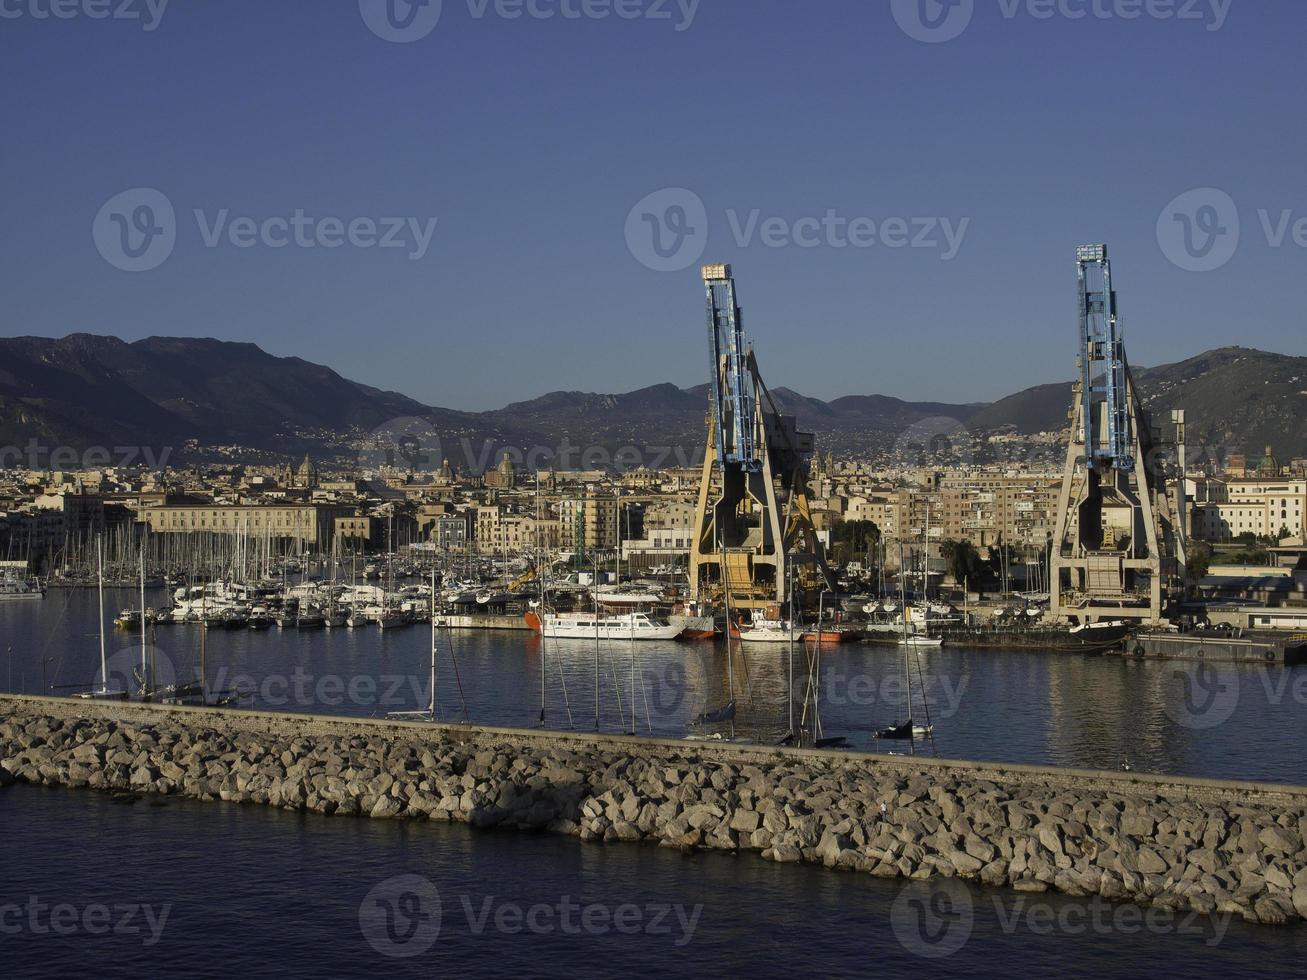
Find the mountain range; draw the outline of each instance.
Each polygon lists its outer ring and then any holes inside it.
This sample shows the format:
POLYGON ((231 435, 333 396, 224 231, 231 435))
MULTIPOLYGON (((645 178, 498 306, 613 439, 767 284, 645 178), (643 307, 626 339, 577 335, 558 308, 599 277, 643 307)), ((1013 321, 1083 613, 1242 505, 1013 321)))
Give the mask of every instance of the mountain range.
MULTIPOLYGON (((203 339, 154 337, 130 343, 111 337, 75 333, 60 339, 25 337, 0 339, 0 446, 24 446, 34 439, 45 446, 199 446, 206 454, 223 445, 288 457, 308 451, 326 459, 347 458, 370 432, 416 417, 439 433, 446 455, 463 455, 460 464, 479 470, 503 446, 602 447, 609 453, 632 446, 649 462, 665 447, 664 465, 692 462, 704 445, 707 385, 687 389, 664 383, 621 394, 557 391, 487 412, 464 412, 425 405, 409 397, 350 381, 331 369, 296 357, 273 357, 254 344, 203 339)), ((1156 423, 1168 422, 1170 408, 1186 408, 1190 446, 1206 446, 1215 455, 1238 451, 1257 456, 1267 444, 1283 459, 1307 455, 1307 359, 1229 346, 1176 363, 1133 371, 1139 390, 1156 423)), ((1064 430, 1073 389, 1070 381, 1024 389, 990 404, 911 402, 877 394, 851 395, 825 402, 782 387, 770 391, 778 407, 838 454, 874 455, 891 449, 917 429, 968 432, 977 438, 1005 432, 1010 439, 1064 430)))

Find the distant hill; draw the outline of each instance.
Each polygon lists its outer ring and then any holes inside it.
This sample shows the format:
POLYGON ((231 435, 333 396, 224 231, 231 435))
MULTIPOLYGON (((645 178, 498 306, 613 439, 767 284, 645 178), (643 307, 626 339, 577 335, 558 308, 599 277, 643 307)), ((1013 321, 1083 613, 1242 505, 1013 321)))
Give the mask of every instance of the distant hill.
POLYGON ((196 439, 208 444, 229 443, 268 448, 296 442, 295 432, 372 427, 397 416, 426 413, 431 410, 410 398, 348 381, 330 369, 296 358, 274 358, 255 345, 186 338, 149 338, 130 344, 111 337, 76 334, 59 339, 24 337, 0 340, 0 444, 21 445, 34 436, 48 443, 73 446, 134 444, 161 445, 196 439))
MULTIPOLYGON (((621 394, 557 391, 488 412, 472 413, 427 406, 403 395, 350 381, 331 369, 294 357, 275 357, 252 344, 201 339, 156 337, 129 343, 110 337, 76 334, 59 339, 25 337, 0 339, 0 446, 24 446, 32 437, 49 446, 180 445, 192 439, 205 446, 236 445, 287 456, 310 450, 326 459, 349 459, 367 433, 408 417, 423 418, 440 436, 443 456, 474 471, 493 462, 502 447, 558 447, 564 439, 574 447, 636 448, 644 461, 693 463, 704 446, 708 385, 685 389, 664 383, 621 394)), ((1257 455, 1268 444, 1283 458, 1307 455, 1307 359, 1238 348, 1220 348, 1175 364, 1134 371, 1146 405, 1163 424, 1174 406, 1188 411, 1189 441, 1257 455)), ((818 435, 819 447, 842 453, 874 454, 888 450, 918 429, 964 428, 980 436, 1002 431, 1031 434, 1065 429, 1072 388, 1068 382, 1035 386, 987 405, 913 402, 875 394, 850 395, 827 402, 779 386, 771 391, 778 408, 818 435)))
MULTIPOLYGON (((1307 359, 1237 347, 1209 351, 1176 363, 1150 368, 1131 368, 1145 408, 1153 415, 1154 424, 1168 430, 1171 409, 1185 408, 1189 446, 1207 446, 1222 451, 1260 455, 1268 444, 1283 461, 1307 455, 1307 359)), ((977 412, 966 424, 976 431, 991 432, 1009 425, 1024 435, 1066 428, 1072 396, 1072 383, 1035 386, 1000 400, 977 412)))

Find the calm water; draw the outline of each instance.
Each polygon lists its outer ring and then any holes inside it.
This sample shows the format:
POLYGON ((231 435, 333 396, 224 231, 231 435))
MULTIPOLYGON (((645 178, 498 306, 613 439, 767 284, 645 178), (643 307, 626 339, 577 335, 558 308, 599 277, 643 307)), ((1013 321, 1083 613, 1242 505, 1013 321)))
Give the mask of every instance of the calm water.
MULTIPOLYGON (((716 854, 681 855, 654 847, 581 845, 569 838, 476 831, 465 826, 327 818, 255 807, 173 800, 122 804, 100 794, 23 786, 1 791, 0 959, 5 977, 275 974, 286 976, 578 975, 615 976, 666 971, 737 976, 972 976, 1300 976, 1307 928, 1277 929, 1164 915, 1145 923, 1126 911, 1075 899, 975 891, 955 882, 926 886, 716 854)), ((1179 679, 1162 666, 1089 658, 940 650, 922 658, 942 755, 1115 767, 1126 756, 1140 768, 1301 781, 1304 708, 1292 689, 1250 673, 1217 677, 1216 724, 1203 730, 1179 679)), ((371 715, 426 699, 429 632, 417 627, 397 632, 209 633, 205 644, 210 681, 250 687, 254 706, 371 715)), ((464 633, 440 637, 439 699, 444 717, 460 714, 459 681, 473 721, 531 725, 539 716, 541 643, 525 634, 464 633)), ((37 692, 45 685, 93 685, 98 662, 94 594, 75 593, 1 607, 0 675, 16 690, 37 692)), ((678 735, 698 712, 728 697, 728 672, 711 645, 638 644, 635 676, 638 727, 678 735)), ((869 746, 868 729, 901 714, 900 651, 858 646, 829 651, 821 666, 825 729, 869 746)), ((786 725, 787 662, 784 649, 748 651, 736 675, 741 730, 766 734, 786 725)), ((554 644, 546 650, 546 724, 564 725, 569 703, 577 728, 594 727, 594 646, 554 644)), ((618 646, 600 658, 600 726, 613 732, 630 726, 630 645, 618 646)), ((161 628, 156 661, 188 679, 199 658, 197 627, 161 628)), ((114 670, 127 670, 139 657, 139 638, 118 634, 109 645, 114 670)))
POLYGON ((9 977, 98 976, 536 976, 707 975, 730 976, 1064 976, 1214 978, 1301 975, 1307 930, 1254 927, 1239 921, 1158 920, 1146 929, 1067 899, 968 890, 954 882, 942 919, 923 919, 915 891, 885 880, 714 854, 685 857, 658 847, 581 845, 569 838, 475 831, 464 826, 329 818, 219 803, 118 804, 98 793, 14 786, 0 794, 5 860, 0 906, 9 906, 0 940, 4 974, 9 977), (138 906, 119 931, 90 935, 84 917, 95 905, 109 908, 114 923, 138 906), (376 912, 387 907, 397 910, 390 935, 376 912), (51 908, 69 905, 60 915, 61 936, 51 929, 51 908), (922 952, 949 953, 944 959, 923 958, 922 952))
MULTIPOLYGON (((916 718, 926 715, 919 695, 924 686, 936 739, 916 749, 948 757, 1117 769, 1127 762, 1140 771, 1307 783, 1307 669, 1180 665, 1107 657, 945 649, 911 655, 916 718)), ((489 724, 531 726, 540 724, 543 661, 546 726, 574 728, 594 730, 597 685, 599 727, 608 733, 631 730, 632 689, 639 732, 682 736, 697 715, 737 697, 737 734, 769 740, 787 729, 788 654, 785 646, 746 647, 729 672, 721 645, 647 642, 607 644, 599 653, 597 683, 595 646, 582 640, 548 643, 526 632, 440 632, 436 697, 442 718, 489 724)), ((244 690, 243 706, 372 716, 426 705, 429 695, 430 629, 419 626, 399 630, 209 631, 204 642, 210 686, 244 690)), ((34 694, 45 688, 65 693, 94 686, 100 663, 94 591, 68 591, 37 601, 0 603, 0 685, 34 694)), ((844 735, 856 747, 875 748, 871 732, 904 717, 904 655, 899 649, 856 644, 824 648, 818 670, 822 723, 827 736, 844 735)), ((194 677, 200 662, 200 628, 166 625, 157 631, 153 656, 161 676, 194 677)), ((140 636, 109 629, 110 675, 123 687, 140 658, 140 636)), ((106 599, 109 615, 136 599, 124 591, 106 599)), ((796 689, 803 690, 808 671, 801 651, 795 664, 796 689)), ((162 592, 146 601, 164 604, 162 592)), ((883 751, 905 747, 882 742, 883 751)))

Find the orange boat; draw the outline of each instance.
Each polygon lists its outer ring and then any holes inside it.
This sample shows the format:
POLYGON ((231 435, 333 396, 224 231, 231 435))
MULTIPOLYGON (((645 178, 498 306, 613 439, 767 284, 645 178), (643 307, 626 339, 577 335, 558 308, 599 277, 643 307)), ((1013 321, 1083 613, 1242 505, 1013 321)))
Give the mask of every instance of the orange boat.
POLYGON ((807 642, 836 643, 834 644, 849 642, 856 638, 856 632, 845 627, 833 626, 807 631, 802 634, 802 641, 807 642))

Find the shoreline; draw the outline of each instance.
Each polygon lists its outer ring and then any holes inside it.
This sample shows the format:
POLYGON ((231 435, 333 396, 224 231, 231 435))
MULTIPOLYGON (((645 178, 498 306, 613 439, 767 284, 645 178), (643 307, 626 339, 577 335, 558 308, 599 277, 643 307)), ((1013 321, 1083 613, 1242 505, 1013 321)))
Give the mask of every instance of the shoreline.
POLYGON ((105 791, 215 798, 330 814, 467 822, 475 826, 555 832, 590 841, 649 842, 671 847, 759 853, 766 860, 808 863, 891 878, 964 877, 988 886, 1089 896, 1210 914, 1235 913, 1252 922, 1282 924, 1307 918, 1307 786, 735 744, 314 715, 0 695, 0 784, 17 781, 105 791))

